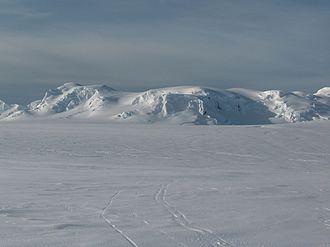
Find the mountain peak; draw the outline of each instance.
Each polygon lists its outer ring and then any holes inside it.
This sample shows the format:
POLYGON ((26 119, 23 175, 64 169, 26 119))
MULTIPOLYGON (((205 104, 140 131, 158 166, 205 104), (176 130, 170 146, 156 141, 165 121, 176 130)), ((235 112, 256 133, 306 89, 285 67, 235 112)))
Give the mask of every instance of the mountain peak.
POLYGON ((330 87, 324 87, 320 89, 313 95, 324 97, 324 96, 326 97, 330 97, 330 87))
POLYGON ((67 90, 71 89, 75 87, 79 87, 84 86, 78 83, 72 82, 68 82, 66 83, 65 83, 62 85, 58 87, 57 88, 57 89, 62 90, 67 90))

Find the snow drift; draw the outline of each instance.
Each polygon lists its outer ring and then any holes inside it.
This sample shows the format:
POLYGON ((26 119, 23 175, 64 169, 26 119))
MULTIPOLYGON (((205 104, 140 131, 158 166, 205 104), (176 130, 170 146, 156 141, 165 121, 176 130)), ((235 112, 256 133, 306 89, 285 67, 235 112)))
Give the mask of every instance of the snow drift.
POLYGON ((48 90, 42 99, 31 103, 27 106, 9 105, 0 100, 0 120, 73 118, 98 119, 120 122, 135 122, 144 123, 167 122, 180 124, 262 124, 284 122, 291 122, 308 121, 316 119, 330 119, 330 88, 326 87, 319 90, 314 94, 308 94, 301 92, 295 92, 285 93, 279 90, 261 91, 256 91, 244 89, 232 89, 222 90, 203 87, 191 86, 173 87, 149 90, 141 93, 121 92, 104 85, 91 85, 85 86, 74 83, 67 83, 57 88, 48 90))

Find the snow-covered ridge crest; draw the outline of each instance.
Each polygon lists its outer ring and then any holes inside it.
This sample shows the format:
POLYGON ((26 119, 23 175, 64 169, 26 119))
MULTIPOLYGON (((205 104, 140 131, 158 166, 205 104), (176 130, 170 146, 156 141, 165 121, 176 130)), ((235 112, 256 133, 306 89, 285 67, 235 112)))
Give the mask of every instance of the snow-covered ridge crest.
POLYGON ((330 87, 326 87, 319 89, 314 95, 322 97, 330 97, 330 87))
POLYGON ((42 99, 33 102, 26 106, 8 105, 0 100, 0 120, 57 118, 71 118, 100 119, 117 122, 130 122, 147 123, 166 122, 180 124, 262 124, 282 122, 310 121, 316 119, 330 119, 330 87, 319 89, 315 94, 308 94, 301 92, 295 92, 285 93, 279 90, 259 91, 244 89, 231 89, 223 90, 194 86, 185 86, 154 89, 139 93, 117 91, 105 85, 83 85, 71 82, 47 91, 42 99))
POLYGON ((51 89, 46 92, 42 100, 30 103, 29 108, 30 112, 35 113, 51 114, 56 113, 60 113, 72 110, 76 107, 81 106, 87 104, 91 108, 93 108, 93 103, 97 105, 98 103, 102 102, 103 98, 103 94, 114 90, 110 88, 109 86, 101 85, 83 86, 79 84, 70 82, 72 83, 67 83, 55 89, 51 89), (94 102, 98 101, 97 103, 94 102))
POLYGON ((17 118, 24 114, 26 110, 26 107, 15 104, 9 105, 4 102, 5 101, 0 100, 0 120, 4 119, 8 120, 12 120, 17 118))

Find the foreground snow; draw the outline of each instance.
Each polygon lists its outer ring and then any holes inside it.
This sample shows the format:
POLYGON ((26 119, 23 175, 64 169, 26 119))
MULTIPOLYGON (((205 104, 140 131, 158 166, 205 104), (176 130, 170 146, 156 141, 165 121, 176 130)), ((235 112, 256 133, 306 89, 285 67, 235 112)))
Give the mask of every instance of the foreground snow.
POLYGON ((117 247, 126 246, 153 247, 242 246, 247 247, 266 246, 293 247, 330 246, 330 142, 329 138, 330 126, 328 121, 294 124, 238 127, 220 126, 129 125, 68 121, 56 122, 3 122, 0 126, 0 246, 108 246, 117 247))
POLYGON ((104 85, 91 85, 85 86, 74 83, 67 83, 57 88, 48 90, 43 98, 33 102, 26 106, 10 105, 0 101, 0 120, 35 119, 60 119, 67 118, 100 120, 101 119, 114 122, 156 123, 156 122, 180 124, 221 125, 236 124, 240 125, 253 124, 262 124, 284 122, 293 122, 308 121, 316 119, 330 119, 330 87, 325 87, 312 94, 308 94, 301 92, 295 92, 285 93, 278 90, 272 90, 263 92, 244 89, 234 89, 222 90, 193 86, 175 87, 155 89, 139 93, 121 92, 104 85))

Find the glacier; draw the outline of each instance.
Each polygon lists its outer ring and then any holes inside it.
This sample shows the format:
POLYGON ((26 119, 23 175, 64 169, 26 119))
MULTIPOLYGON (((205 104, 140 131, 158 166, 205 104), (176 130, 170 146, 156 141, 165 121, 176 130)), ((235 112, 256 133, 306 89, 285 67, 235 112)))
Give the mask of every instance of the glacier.
POLYGON ((194 86, 183 86, 154 89, 143 92, 128 92, 118 91, 106 85, 86 85, 70 82, 56 88, 48 90, 42 99, 32 102, 26 106, 18 105, 9 105, 0 100, 0 121, 43 119, 81 119, 106 120, 110 122, 131 123, 162 123, 208 125, 243 125, 309 121, 317 119, 330 120, 330 87, 325 87, 312 94, 296 91, 287 93, 277 90, 260 91, 244 89, 230 89, 224 90, 194 86))

